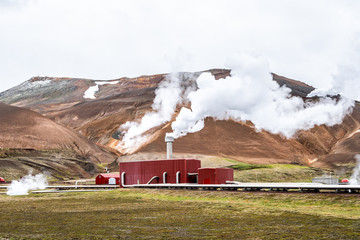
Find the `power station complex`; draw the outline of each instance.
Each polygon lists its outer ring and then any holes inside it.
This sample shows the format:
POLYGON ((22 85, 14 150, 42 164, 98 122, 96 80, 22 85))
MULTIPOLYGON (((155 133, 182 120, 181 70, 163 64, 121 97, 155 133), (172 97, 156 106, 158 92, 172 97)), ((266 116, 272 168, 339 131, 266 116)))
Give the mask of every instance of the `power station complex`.
POLYGON ((192 159, 172 159, 168 160, 143 161, 127 162, 120 162, 119 166, 120 168, 120 186, 144 184, 178 184, 182 183, 189 184, 225 184, 229 181, 233 181, 233 169, 219 168, 201 168, 201 164, 200 160, 192 159))
MULTIPOLYGON (((119 162, 119 173, 103 173, 98 175, 95 180, 95 184, 86 185, 76 184, 82 180, 75 181, 75 185, 50 185, 45 188, 50 189, 54 189, 51 192, 73 189, 87 189, 92 192, 95 189, 114 189, 119 187, 124 188, 154 188, 177 189, 212 190, 241 191, 280 191, 334 193, 360 193, 360 185, 353 185, 344 182, 338 183, 338 181, 324 182, 323 179, 317 179, 321 182, 305 183, 254 183, 234 182, 233 169, 223 168, 201 168, 201 160, 193 159, 172 159, 172 146, 173 138, 168 136, 164 139, 167 143, 167 160, 161 160, 119 162)), ((0 186, 0 189, 7 189, 7 186, 0 186)))
POLYGON ((225 184, 230 181, 233 181, 233 169, 221 168, 201 168, 201 161, 194 159, 172 159, 172 144, 174 140, 173 136, 166 135, 165 140, 167 147, 167 160, 140 161, 130 162, 120 162, 119 166, 120 170, 120 186, 123 187, 131 185, 154 184, 182 184, 180 183, 189 184, 225 184))
POLYGON ((360 193, 360 185, 342 185, 335 182, 291 183, 244 183, 234 182, 233 169, 223 168, 201 168, 201 161, 196 159, 172 159, 172 143, 175 139, 170 136, 166 136, 165 141, 167 144, 167 160, 161 160, 140 161, 122 162, 119 163, 119 174, 99 174, 96 179, 96 184, 116 184, 123 188, 129 187, 140 188, 156 188, 195 189, 218 190, 230 190, 261 191, 289 191, 312 192, 343 192, 360 193))

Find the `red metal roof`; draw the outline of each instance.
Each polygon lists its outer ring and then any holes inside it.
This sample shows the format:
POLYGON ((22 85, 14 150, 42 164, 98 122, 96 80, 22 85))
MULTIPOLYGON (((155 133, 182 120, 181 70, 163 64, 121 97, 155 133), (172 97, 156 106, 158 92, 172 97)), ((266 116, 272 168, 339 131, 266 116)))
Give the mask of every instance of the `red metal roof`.
POLYGON ((106 173, 102 173, 97 176, 101 175, 102 177, 109 178, 113 178, 111 177, 116 178, 120 178, 120 174, 118 173, 119 174, 106 173))
POLYGON ((119 186, 120 182, 120 174, 110 173, 102 173, 98 175, 97 175, 95 179, 95 184, 118 184, 119 186), (113 181, 111 181, 111 179, 115 179, 115 182, 113 181))
POLYGON ((5 182, 4 178, 0 177, 0 182, 5 182))

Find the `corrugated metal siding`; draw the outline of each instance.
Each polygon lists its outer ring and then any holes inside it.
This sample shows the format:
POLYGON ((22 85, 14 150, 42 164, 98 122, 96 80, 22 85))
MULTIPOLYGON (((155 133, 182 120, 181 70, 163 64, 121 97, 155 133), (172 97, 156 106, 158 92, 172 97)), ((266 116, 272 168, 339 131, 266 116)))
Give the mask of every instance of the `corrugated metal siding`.
POLYGON ((201 184, 225 184, 227 180, 228 181, 233 181, 233 169, 221 168, 201 168, 199 169, 198 170, 198 183, 201 184))
POLYGON ((163 173, 167 171, 166 183, 176 183, 176 173, 180 170, 180 183, 196 183, 196 177, 192 176, 188 176, 188 173, 197 173, 198 168, 200 168, 201 164, 200 160, 192 159, 173 159, 171 160, 142 161, 130 162, 120 162, 119 166, 120 168, 120 173, 125 172, 125 185, 142 184, 146 184, 154 175, 159 177, 151 183, 163 183, 163 173))

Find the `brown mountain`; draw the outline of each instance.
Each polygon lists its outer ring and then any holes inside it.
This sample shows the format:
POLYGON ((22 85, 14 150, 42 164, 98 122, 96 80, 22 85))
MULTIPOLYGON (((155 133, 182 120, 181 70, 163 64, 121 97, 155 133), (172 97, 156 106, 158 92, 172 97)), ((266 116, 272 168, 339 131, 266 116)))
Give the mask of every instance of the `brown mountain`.
MULTIPOLYGON (((95 94, 96 99, 84 99, 84 92, 91 86, 95 86, 97 81, 80 79, 56 78, 34 78, 23 84, 0 94, 0 101, 14 105, 28 108, 41 113, 66 128, 74 130, 98 145, 109 150, 116 151, 116 146, 119 142, 119 135, 118 128, 127 121, 140 120, 145 113, 151 110, 156 87, 167 78, 165 74, 150 76, 143 76, 136 78, 123 78, 111 80, 117 84, 109 84, 99 85, 99 90, 95 94), (23 89, 31 85, 33 91, 27 92, 23 89)), ((259 132, 254 131, 251 122, 244 123, 232 121, 215 121, 210 118, 206 120, 205 128, 199 132, 188 135, 175 141, 174 146, 175 157, 194 155, 201 157, 229 158, 250 163, 292 163, 303 164, 325 168, 337 168, 349 166, 354 163, 354 155, 360 153, 360 145, 358 132, 360 119, 360 104, 356 103, 353 113, 347 117, 342 124, 331 127, 323 126, 317 126, 308 131, 300 131, 294 139, 286 139, 278 135, 271 134, 265 131, 259 132)), ((134 154, 121 156, 120 159, 157 159, 165 157, 165 150, 164 137, 166 132, 170 132, 170 122, 152 129, 147 132, 150 136, 147 143, 134 154)), ((290 88, 293 95, 305 98, 314 88, 302 82, 273 74, 273 80, 290 88)), ((194 84, 196 79, 202 72, 195 73, 183 73, 179 74, 185 86, 194 84)), ((208 70, 218 79, 229 76, 231 70, 221 69, 208 70)))
POLYGON ((22 168, 21 174, 29 170, 42 171, 49 171, 63 177, 90 176, 89 173, 96 173, 96 164, 113 162, 114 155, 104 151, 84 137, 76 133, 71 129, 64 127, 53 121, 31 110, 0 103, 0 169, 0 175, 7 176, 12 172, 17 172, 22 168))

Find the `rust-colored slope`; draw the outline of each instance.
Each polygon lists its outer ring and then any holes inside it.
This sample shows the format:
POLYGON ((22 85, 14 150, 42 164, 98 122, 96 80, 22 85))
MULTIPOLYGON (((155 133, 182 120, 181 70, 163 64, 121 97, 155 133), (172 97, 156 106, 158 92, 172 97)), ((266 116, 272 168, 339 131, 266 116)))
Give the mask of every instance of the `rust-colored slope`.
POLYGON ((342 168, 347 171, 349 167, 352 168, 355 161, 355 155, 360 154, 360 121, 359 123, 360 115, 360 104, 356 103, 355 107, 351 116, 346 117, 342 124, 339 126, 343 127, 347 127, 345 135, 340 133, 343 137, 339 139, 334 143, 326 154, 321 155, 317 160, 316 158, 313 164, 315 167, 342 168))
MULTIPOLYGON (((175 140, 174 145, 174 153, 187 153, 208 155, 231 158, 251 163, 299 163, 306 164, 308 159, 311 159, 313 156, 306 148, 294 139, 290 140, 265 132, 256 132, 250 123, 242 123, 229 120, 227 121, 216 121, 209 117, 205 122, 205 127, 199 133, 191 133, 181 138, 175 140)), ((165 149, 164 139, 166 132, 172 132, 169 125, 156 132, 157 136, 155 140, 142 148, 139 152, 163 152, 165 149)))
POLYGON ((314 88, 302 82, 284 77, 276 74, 272 73, 273 77, 273 80, 277 82, 280 86, 283 86, 284 85, 292 90, 292 93, 293 95, 305 98, 308 94, 314 90, 314 88))
MULTIPOLYGON (((116 95, 111 97, 90 101, 86 101, 65 109, 45 114, 48 117, 63 125, 86 132, 88 132, 85 126, 89 126, 89 127, 102 119, 106 119, 110 116, 119 124, 123 122, 123 119, 128 120, 137 118, 139 114, 137 111, 140 111, 142 108, 151 106, 155 94, 154 93, 155 88, 142 89, 134 90, 116 95), (124 116, 119 118, 118 113, 124 114, 124 116), (137 112, 135 116, 131 116, 133 111, 137 112)), ((95 134, 93 131, 91 134, 95 134)))
MULTIPOLYGON (((355 130, 360 119, 360 115, 354 110, 353 114, 345 119, 343 123, 334 127, 318 126, 308 131, 302 131, 293 139, 287 139, 265 132, 256 132, 249 123, 245 124, 240 122, 228 121, 215 121, 207 118, 205 128, 201 131, 176 140, 174 144, 174 151, 178 153, 201 154, 237 159, 242 161, 258 163, 294 163, 311 164, 314 159, 330 157, 330 153, 336 144, 355 130)), ((103 146, 114 147, 118 142, 116 134, 118 127, 127 121, 140 120, 143 115, 151 109, 155 88, 143 88, 96 100, 84 102, 64 110, 47 114, 51 118, 64 125, 69 126, 79 131, 93 141, 103 146)), ((170 124, 153 128, 147 133, 150 134, 148 144, 139 149, 138 153, 149 153, 156 152, 161 153, 165 152, 164 138, 165 132, 171 132, 170 124)), ((292 94, 303 97, 313 90, 313 88, 301 82, 290 79, 273 74, 274 79, 281 85, 285 84, 292 89, 292 94)), ((225 77, 231 72, 227 70, 212 70, 216 77, 225 77)))
POLYGON ((71 149, 84 156, 88 156, 94 162, 109 162, 113 160, 113 156, 101 150, 96 146, 85 138, 68 129, 37 113, 27 109, 12 106, 0 103, 0 133, 0 146, 3 148, 10 148, 33 149, 39 150, 48 149, 71 149))
MULTIPOLYGON (((25 107, 35 111, 43 113, 60 111, 75 105, 75 104, 93 100, 84 98, 84 94, 90 87, 95 86, 97 82, 101 82, 101 80, 95 80, 76 78, 65 78, 43 77, 34 77, 27 81, 6 91, 0 93, 0 101, 4 103, 14 105, 14 106, 25 107)), ((166 78, 166 74, 158 74, 160 75, 142 76, 134 78, 122 78, 106 81, 115 83, 117 84, 110 84, 98 85, 99 90, 95 94, 96 99, 108 98, 122 93, 147 88, 157 87, 159 83, 166 78)))
MULTIPOLYGON (((255 132, 250 123, 245 123, 230 121, 216 121, 207 118, 205 128, 201 131, 176 140, 174 146, 174 153, 190 153, 227 157, 247 162, 262 163, 300 163, 323 167, 334 166, 326 162, 336 163, 342 161, 344 155, 353 162, 353 155, 359 152, 360 144, 357 139, 358 133, 350 135, 358 130, 358 125, 360 121, 359 106, 358 102, 352 115, 347 117, 342 124, 332 127, 318 126, 308 131, 300 131, 294 139, 287 139, 265 132, 255 132)), ((95 95, 97 100, 86 100, 82 98, 86 87, 78 88, 75 96, 67 98, 65 95, 55 101, 49 103, 53 94, 48 94, 49 100, 26 106, 42 112, 48 117, 64 126, 71 128, 82 134, 95 143, 107 147, 114 147, 118 142, 118 128, 127 121, 140 120, 143 115, 150 110, 155 95, 154 92, 159 83, 165 79, 165 74, 150 76, 143 76, 136 78, 126 78, 118 79, 119 83, 112 85, 99 85, 99 90, 95 95)), ((149 130, 149 142, 139 149, 138 153, 165 153, 164 134, 170 131, 170 123, 149 130)), ((305 98, 313 89, 310 85, 295 80, 273 74, 273 79, 281 85, 285 85, 293 90, 291 94, 305 98)), ((231 70, 221 69, 208 70, 218 79, 229 76, 231 70)), ((15 104, 35 101, 22 98, 17 100, 12 98, 15 104)), ((92 86, 96 82, 92 80, 86 80, 85 86, 92 86)), ((200 72, 193 74, 194 82, 200 72)), ((66 79, 59 79, 61 83, 66 79)), ((66 86, 72 89, 71 84, 66 86)), ((47 96, 44 92, 41 96, 47 96)), ((16 92, 16 88, 11 91, 16 92)))

